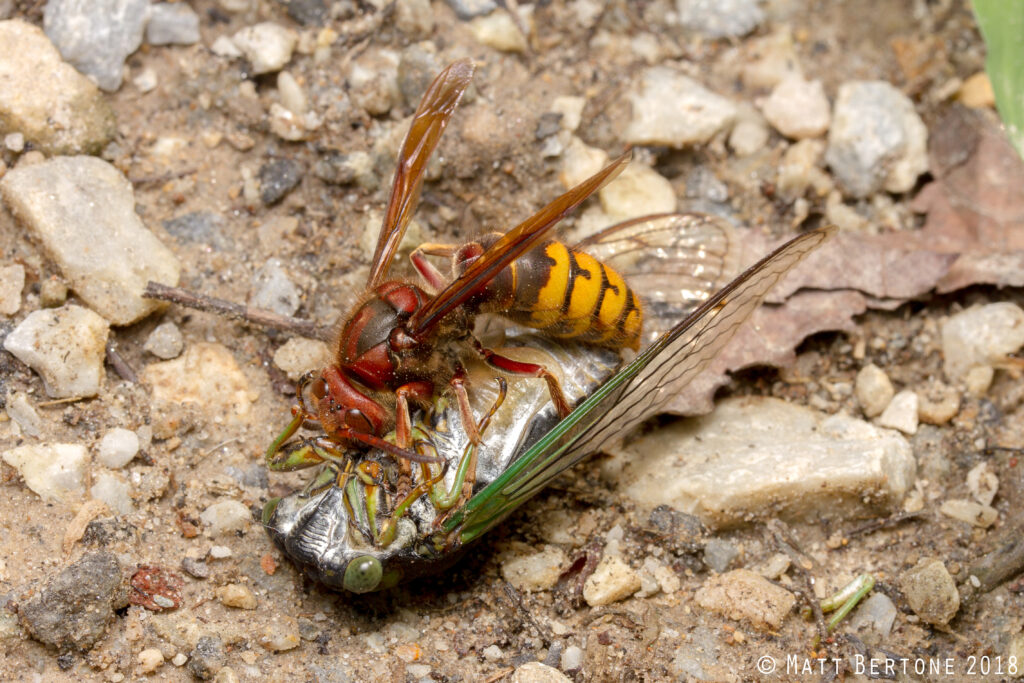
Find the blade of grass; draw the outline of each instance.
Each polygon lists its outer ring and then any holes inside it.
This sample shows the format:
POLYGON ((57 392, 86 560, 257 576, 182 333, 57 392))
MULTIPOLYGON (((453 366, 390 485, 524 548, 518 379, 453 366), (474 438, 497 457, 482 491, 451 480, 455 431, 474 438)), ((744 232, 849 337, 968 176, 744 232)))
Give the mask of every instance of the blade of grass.
POLYGON ((973 6, 987 49, 986 69, 994 91, 997 107, 1006 128, 1008 136, 1020 154, 1024 157, 1024 0, 975 0, 973 6))

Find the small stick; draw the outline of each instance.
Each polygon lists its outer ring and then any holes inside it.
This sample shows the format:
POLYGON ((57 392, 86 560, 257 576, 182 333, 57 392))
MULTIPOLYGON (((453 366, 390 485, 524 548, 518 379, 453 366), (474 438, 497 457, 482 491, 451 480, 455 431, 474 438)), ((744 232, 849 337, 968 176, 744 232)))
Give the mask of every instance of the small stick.
POLYGON ((773 538, 777 547, 790 557, 793 566, 803 587, 799 591, 811 610, 818 630, 818 637, 822 643, 828 636, 828 630, 820 604, 815 595, 813 587, 813 578, 807 568, 804 567, 802 553, 790 544, 791 535, 788 528, 780 520, 772 519, 766 525, 773 538))
POLYGON ((917 519, 925 515, 923 511, 918 511, 914 512, 903 512, 878 520, 874 520, 857 527, 844 534, 848 537, 852 537, 873 532, 885 528, 897 525, 905 521, 917 519))
POLYGON ((107 360, 121 378, 136 385, 139 381, 137 375, 133 369, 117 351, 116 342, 112 339, 108 339, 105 350, 107 360))
POLYGON ((145 298, 166 301, 197 310, 214 313, 232 319, 268 328, 296 334, 307 338, 328 341, 332 338, 331 330, 307 320, 277 314, 266 310, 243 305, 176 287, 172 287, 149 281, 143 294, 145 298))

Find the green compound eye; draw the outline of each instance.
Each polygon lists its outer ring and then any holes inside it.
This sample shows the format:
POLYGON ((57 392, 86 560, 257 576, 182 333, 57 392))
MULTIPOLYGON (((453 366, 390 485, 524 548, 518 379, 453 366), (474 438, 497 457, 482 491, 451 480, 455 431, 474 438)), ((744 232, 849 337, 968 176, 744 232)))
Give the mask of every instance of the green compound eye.
POLYGON ((383 574, 382 564, 373 556, 361 556, 351 561, 346 568, 343 583, 345 589, 354 593, 362 593, 369 592, 375 589, 381 581, 383 574))

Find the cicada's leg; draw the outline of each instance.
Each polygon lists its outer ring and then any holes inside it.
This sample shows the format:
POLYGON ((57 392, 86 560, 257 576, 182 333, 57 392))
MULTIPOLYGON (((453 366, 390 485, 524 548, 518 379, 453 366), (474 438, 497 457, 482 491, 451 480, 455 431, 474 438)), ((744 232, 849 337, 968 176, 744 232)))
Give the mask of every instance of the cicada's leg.
MULTIPOLYGON (((411 452, 412 440, 412 426, 410 400, 417 401, 424 401, 429 399, 433 391, 433 383, 426 381, 417 381, 404 384, 396 389, 396 416, 395 445, 403 451, 411 452)), ((412 488, 412 458, 398 458, 399 471, 398 486, 399 495, 403 495, 412 488)))
POLYGON ((474 337, 470 336, 471 343, 475 351, 491 366, 508 373, 543 378, 546 382, 553 402, 561 419, 569 415, 571 409, 557 378, 542 365, 518 361, 508 358, 482 346, 474 337))
POLYGON ((374 544, 382 547, 387 546, 393 541, 397 528, 397 520, 401 518, 412 504, 431 489, 434 485, 443 479, 447 470, 447 463, 435 478, 423 481, 411 490, 394 509, 391 514, 381 527, 374 544))
MULTIPOLYGON (((312 437, 282 445, 272 444, 266 458, 268 468, 275 471, 292 471, 309 467, 325 462, 330 462, 343 465, 348 458, 343 450, 339 449, 336 444, 324 437, 312 437)), ((290 429, 301 416, 297 416, 289 426, 290 429)), ((282 437, 289 432, 287 428, 282 437)))
POLYGON ((410 259, 414 267, 428 285, 437 292, 447 284, 443 274, 426 259, 425 255, 449 257, 453 255, 458 248, 456 245, 425 243, 416 248, 410 255, 410 259))
POLYGON ((480 444, 480 432, 470 406, 468 394, 465 385, 465 378, 466 372, 464 367, 460 364, 456 369, 455 373, 450 381, 450 385, 456 397, 459 409, 460 417, 471 443, 476 444, 480 444))
MULTIPOLYGON (((479 442, 470 441, 460 459, 456 475, 451 488, 445 493, 440 493, 435 490, 431 492, 431 499, 438 511, 448 511, 434 520, 434 526, 439 527, 451 511, 457 508, 457 504, 471 496, 476 476, 479 442)), ((480 436, 484 433, 490 424, 491 420, 503 403, 507 394, 507 382, 503 377, 496 378, 499 388, 498 395, 488 411, 475 426, 480 436)))

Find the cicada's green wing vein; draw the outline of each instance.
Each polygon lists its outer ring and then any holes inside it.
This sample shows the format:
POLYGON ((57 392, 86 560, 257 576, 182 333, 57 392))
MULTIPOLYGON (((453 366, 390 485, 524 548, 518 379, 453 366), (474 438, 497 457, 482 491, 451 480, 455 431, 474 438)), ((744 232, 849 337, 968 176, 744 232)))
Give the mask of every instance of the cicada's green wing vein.
POLYGON ((834 234, 836 228, 828 227, 799 236, 783 245, 741 274, 612 377, 490 484, 471 498, 444 526, 446 532, 458 530, 460 541, 467 543, 480 536, 522 503, 541 490, 556 476, 598 449, 614 435, 624 432, 655 413, 708 365, 770 291, 792 267, 834 234))

